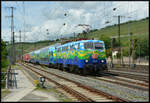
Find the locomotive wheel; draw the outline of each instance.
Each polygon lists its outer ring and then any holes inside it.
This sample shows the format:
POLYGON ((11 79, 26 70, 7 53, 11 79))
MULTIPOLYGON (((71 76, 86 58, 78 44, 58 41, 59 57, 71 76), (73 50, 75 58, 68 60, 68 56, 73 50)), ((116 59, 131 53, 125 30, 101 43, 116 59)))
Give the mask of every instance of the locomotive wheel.
POLYGON ((63 70, 63 64, 60 64, 60 70, 64 71, 63 70))
POLYGON ((78 68, 77 71, 78 74, 82 74, 82 72, 81 68, 78 68))
POLYGON ((57 64, 54 64, 54 68, 57 69, 57 64))
POLYGON ((73 74, 74 70, 74 65, 70 65, 70 72, 72 72, 73 74))
POLYGON ((65 69, 63 63, 61 67, 63 72, 64 70, 65 72, 65 69))
POLYGON ((82 75, 87 75, 87 70, 88 69, 84 68, 82 70, 82 75))
POLYGON ((48 67, 51 68, 52 67, 50 63, 48 67))
POLYGON ((65 67, 66 71, 69 72, 69 67, 65 67))
POLYGON ((61 64, 58 64, 58 69, 61 70, 61 64))
POLYGON ((54 64, 49 65, 52 67, 50 68, 54 68, 54 64))
POLYGON ((71 72, 71 65, 68 65, 67 68, 68 72, 71 72))
POLYGON ((79 72, 78 66, 76 66, 74 67, 74 71, 77 75, 79 72))

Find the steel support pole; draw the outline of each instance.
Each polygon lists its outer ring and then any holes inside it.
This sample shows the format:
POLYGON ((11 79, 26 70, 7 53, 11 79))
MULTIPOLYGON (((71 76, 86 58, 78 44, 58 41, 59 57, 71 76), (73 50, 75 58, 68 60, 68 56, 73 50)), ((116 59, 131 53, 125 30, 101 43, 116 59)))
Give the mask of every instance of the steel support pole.
POLYGON ((119 51, 118 52, 119 56, 118 54, 119 58, 119 63, 121 66, 121 57, 120 59, 121 55, 120 48, 121 50, 120 43, 120 16, 118 16, 118 35, 119 47, 119 51))

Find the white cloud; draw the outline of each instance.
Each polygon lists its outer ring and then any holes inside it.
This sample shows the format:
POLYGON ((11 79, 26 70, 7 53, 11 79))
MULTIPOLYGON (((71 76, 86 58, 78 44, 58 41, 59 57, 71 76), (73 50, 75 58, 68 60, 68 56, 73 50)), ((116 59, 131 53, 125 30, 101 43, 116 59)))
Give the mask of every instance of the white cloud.
MULTIPOLYGON (((138 2, 131 2, 127 1, 117 2, 105 2, 99 1, 101 2, 95 1, 83 1, 75 2, 72 1, 68 2, 55 2, 48 6, 42 6, 41 7, 38 11, 34 11, 36 8, 34 7, 33 11, 35 15, 34 15, 27 13, 25 14, 29 14, 26 17, 26 25, 28 25, 28 27, 26 30, 26 36, 25 41, 31 42, 32 41, 46 40, 51 39, 55 39, 61 36, 69 36, 69 34, 83 32, 81 31, 85 29, 81 27, 75 27, 79 24, 87 24, 92 26, 92 29, 98 29, 111 24, 117 23, 117 19, 112 18, 115 15, 124 15, 128 13, 130 14, 128 15, 134 17, 131 19, 140 19, 145 17, 148 16, 149 12, 148 7, 148 2, 142 2, 144 1, 138 2), (106 25, 105 22, 109 20, 111 23, 106 25), (116 11, 112 11, 114 7, 117 7, 116 11), (137 10, 136 12, 132 13, 132 15, 129 13, 133 11, 134 11, 137 10), (64 22, 67 25, 63 26, 64 22), (46 34, 49 32, 49 35, 46 34), (63 14, 67 14, 66 16, 63 14), (49 29, 48 30, 48 31, 45 30, 49 29)), ((9 36, 4 35, 7 31, 7 35, 8 35, 8 30, 5 29, 5 32, 2 32, 2 36, 5 40, 9 40, 11 36, 9 36)), ((20 16, 17 17, 18 21, 22 21, 22 17, 20 13, 20 16)), ((122 22, 128 20, 128 18, 124 19, 122 19, 122 22)), ((30 11, 31 12, 30 8, 28 8, 28 12, 30 11)), ((44 5, 44 3, 40 4, 44 5)), ((26 7, 28 6, 27 4, 26 7)))

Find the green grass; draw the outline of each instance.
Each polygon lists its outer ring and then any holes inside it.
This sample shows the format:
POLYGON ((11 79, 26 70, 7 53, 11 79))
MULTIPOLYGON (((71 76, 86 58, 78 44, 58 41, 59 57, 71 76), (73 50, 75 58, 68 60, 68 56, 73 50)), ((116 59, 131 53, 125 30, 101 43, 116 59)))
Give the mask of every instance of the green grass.
POLYGON ((11 92, 7 89, 2 89, 1 94, 2 97, 0 98, 3 98, 9 94, 11 92))

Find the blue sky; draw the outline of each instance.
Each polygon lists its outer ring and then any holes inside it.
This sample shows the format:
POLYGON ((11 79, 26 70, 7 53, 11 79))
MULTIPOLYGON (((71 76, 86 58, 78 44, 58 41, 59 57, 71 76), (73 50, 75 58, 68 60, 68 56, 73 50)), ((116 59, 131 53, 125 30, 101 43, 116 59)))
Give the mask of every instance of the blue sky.
MULTIPOLYGON (((129 16, 133 18, 125 18, 121 19, 121 23, 130 20, 136 20, 144 18, 148 16, 149 16, 149 8, 148 1, 139 1, 141 2, 135 1, 130 2, 128 1, 116 1, 118 2, 112 1, 114 2, 106 1, 105 2, 99 1, 80 1, 76 2, 72 1, 67 2, 63 1, 62 2, 58 1, 48 1, 50 2, 44 1, 40 2, 40 1, 37 2, 33 1, 25 2, 19 1, 15 1, 9 2, 3 1, 2 4, 2 17, 1 15, 2 21, 2 39, 7 40, 5 41, 10 41, 10 19, 4 17, 10 15, 10 11, 9 9, 5 9, 5 7, 9 7, 12 6, 16 8, 14 11, 15 31, 15 35, 19 35, 18 30, 25 31, 25 36, 24 40, 29 42, 43 40, 55 39, 60 37, 61 35, 65 37, 66 36, 71 36, 73 32, 77 33, 81 32, 86 29, 81 27, 75 27, 79 24, 87 24, 91 26, 90 30, 91 29, 99 29, 109 25, 115 24, 117 23, 117 19, 113 17, 118 15, 129 16), (105 24, 106 20, 111 22, 109 24, 105 24), (25 30, 24 29, 23 25, 25 20, 25 30), (49 35, 47 35, 47 28, 49 32, 49 35), (114 11, 113 12, 113 8, 118 8, 114 11), (66 12, 67 16, 63 16, 66 12), (63 24, 66 23, 65 27, 63 24), (24 7, 25 9, 25 14, 24 11, 24 7)), ((18 39, 15 40, 18 41, 18 39)))

